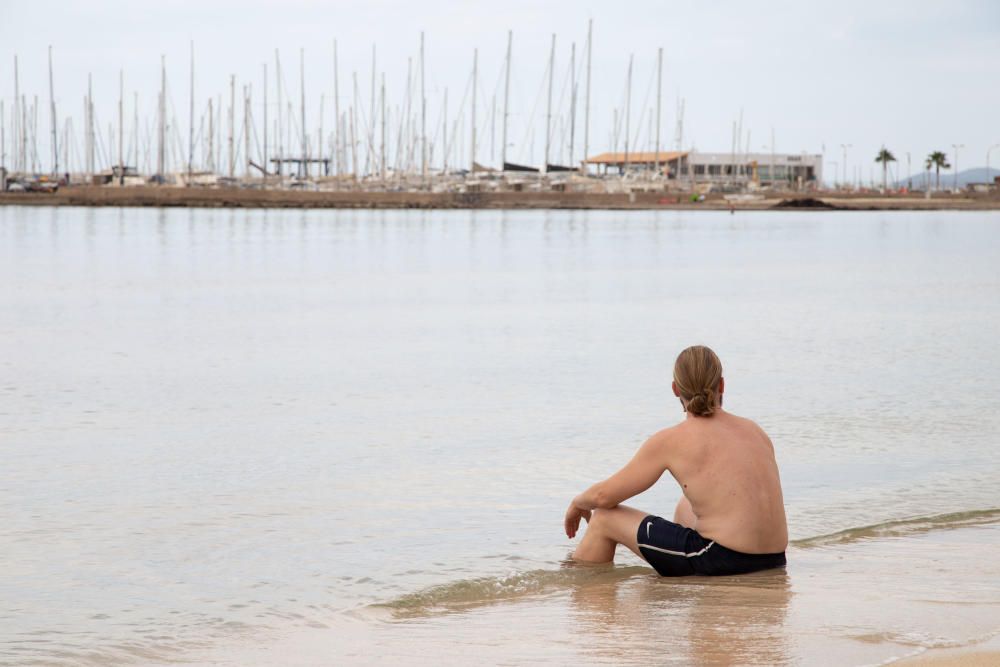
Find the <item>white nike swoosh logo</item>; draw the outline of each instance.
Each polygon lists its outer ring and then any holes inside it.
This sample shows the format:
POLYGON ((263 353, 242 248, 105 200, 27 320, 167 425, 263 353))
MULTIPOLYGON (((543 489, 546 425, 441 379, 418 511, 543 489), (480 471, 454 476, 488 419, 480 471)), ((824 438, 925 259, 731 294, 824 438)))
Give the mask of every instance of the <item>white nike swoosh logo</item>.
POLYGON ((652 524, 653 526, 652 522, 647 522, 647 539, 649 539, 650 535, 650 531, 652 524))

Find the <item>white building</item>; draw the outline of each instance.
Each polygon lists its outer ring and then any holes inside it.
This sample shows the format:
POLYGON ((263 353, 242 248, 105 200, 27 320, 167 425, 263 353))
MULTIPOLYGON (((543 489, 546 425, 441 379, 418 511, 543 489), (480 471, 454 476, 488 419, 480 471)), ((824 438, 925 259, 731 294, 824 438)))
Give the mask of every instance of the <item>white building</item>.
POLYGON ((687 156, 686 164, 682 164, 680 178, 690 178, 687 168, 693 169, 693 177, 696 182, 732 182, 737 183, 756 182, 762 185, 783 184, 794 186, 802 186, 822 182, 822 155, 815 154, 757 153, 740 154, 691 152, 687 156))
POLYGON ((755 153, 711 153, 692 151, 670 152, 603 153, 585 160, 585 166, 596 165, 599 173, 654 172, 658 169, 670 180, 693 181, 697 183, 710 183, 744 185, 753 182, 762 185, 785 185, 797 187, 819 184, 822 180, 822 156, 817 154, 755 153))

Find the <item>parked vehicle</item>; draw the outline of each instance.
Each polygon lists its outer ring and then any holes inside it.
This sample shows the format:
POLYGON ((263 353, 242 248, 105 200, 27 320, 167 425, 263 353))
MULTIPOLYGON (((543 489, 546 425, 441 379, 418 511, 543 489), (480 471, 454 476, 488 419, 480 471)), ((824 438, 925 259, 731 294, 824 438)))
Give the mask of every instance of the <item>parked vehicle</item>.
POLYGON ((28 192, 32 192, 55 193, 59 187, 59 182, 43 178, 41 179, 24 182, 24 186, 28 192))

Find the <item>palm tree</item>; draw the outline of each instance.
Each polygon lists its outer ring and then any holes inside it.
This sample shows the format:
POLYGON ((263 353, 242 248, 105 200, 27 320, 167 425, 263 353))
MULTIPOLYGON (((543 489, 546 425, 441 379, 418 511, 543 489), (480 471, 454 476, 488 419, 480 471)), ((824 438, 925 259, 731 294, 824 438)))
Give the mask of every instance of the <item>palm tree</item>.
POLYGON ((887 190, 887 173, 888 163, 896 161, 896 159, 892 153, 883 146, 875 159, 876 162, 881 162, 883 171, 883 191, 887 190))
POLYGON ((936 189, 940 189, 940 169, 948 169, 952 166, 947 161, 946 153, 939 151, 935 151, 928 155, 925 165, 928 170, 933 166, 936 171, 936 189))

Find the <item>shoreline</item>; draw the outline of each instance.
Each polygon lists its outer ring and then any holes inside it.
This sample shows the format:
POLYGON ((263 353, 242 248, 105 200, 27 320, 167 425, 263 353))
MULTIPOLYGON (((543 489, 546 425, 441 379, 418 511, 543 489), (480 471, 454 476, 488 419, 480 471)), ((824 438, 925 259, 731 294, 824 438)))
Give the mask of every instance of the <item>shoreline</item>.
POLYGON ((0 206, 176 207, 191 208, 412 209, 436 210, 441 209, 526 210, 557 209, 580 210, 790 210, 794 211, 829 210, 867 211, 878 210, 1000 210, 1000 195, 941 194, 929 199, 921 195, 880 196, 831 193, 768 195, 759 199, 730 201, 717 194, 711 194, 702 202, 693 202, 685 194, 652 192, 614 193, 565 192, 438 192, 304 191, 271 189, 219 188, 69 186, 52 193, 30 192, 18 193, 0 192, 0 206))
POLYGON ((995 635, 989 639, 982 642, 959 647, 937 648, 932 648, 915 655, 903 658, 895 663, 903 667, 949 667, 955 665, 964 665, 975 667, 1000 664, 1000 635, 995 635))

